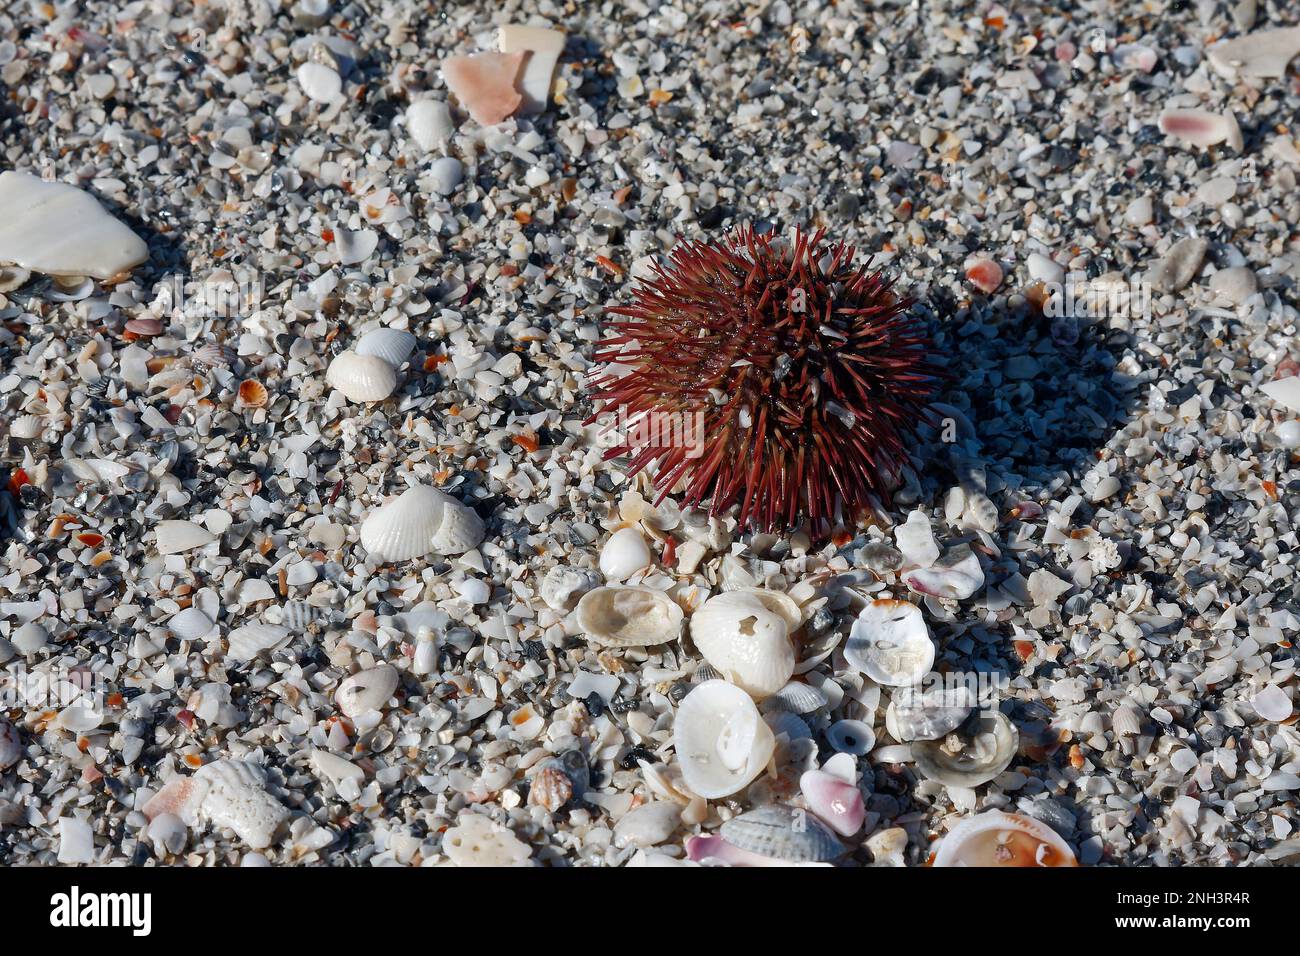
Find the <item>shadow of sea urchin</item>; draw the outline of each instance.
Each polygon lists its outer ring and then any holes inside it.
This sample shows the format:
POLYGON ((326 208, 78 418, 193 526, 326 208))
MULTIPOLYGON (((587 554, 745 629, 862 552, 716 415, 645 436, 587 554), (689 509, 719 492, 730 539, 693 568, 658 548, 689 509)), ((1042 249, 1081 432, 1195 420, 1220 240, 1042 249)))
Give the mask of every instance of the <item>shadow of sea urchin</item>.
POLYGON ((608 310, 618 316, 594 357, 608 364, 593 380, 593 396, 606 411, 620 414, 619 442, 605 457, 629 456, 628 473, 649 470, 660 500, 681 481, 686 506, 708 505, 715 516, 738 504, 740 525, 766 531, 808 520, 817 535, 886 503, 906 461, 908 446, 943 376, 920 321, 907 311, 912 302, 894 295, 889 279, 854 264, 855 249, 840 242, 823 248, 823 231, 810 236, 798 230, 787 240, 743 227, 716 244, 684 241, 633 290, 633 303, 608 310))

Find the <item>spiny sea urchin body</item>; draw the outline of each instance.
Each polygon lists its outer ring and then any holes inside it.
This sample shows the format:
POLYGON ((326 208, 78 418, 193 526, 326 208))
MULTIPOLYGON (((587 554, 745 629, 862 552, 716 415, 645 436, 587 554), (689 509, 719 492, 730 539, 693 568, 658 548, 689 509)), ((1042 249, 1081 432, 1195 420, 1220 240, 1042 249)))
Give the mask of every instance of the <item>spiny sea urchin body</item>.
POLYGON ((738 504, 740 525, 765 530, 809 521, 816 534, 886 502, 906 460, 910 440, 943 377, 921 323, 907 312, 911 302, 895 295, 887 278, 854 264, 855 250, 842 243, 823 247, 823 233, 795 232, 788 241, 743 227, 716 244, 684 242, 633 291, 633 303, 608 310, 618 315, 594 357, 609 364, 593 381, 593 398, 620 417, 619 443, 605 457, 627 456, 629 474, 649 469, 660 499, 682 481, 686 506, 708 503, 712 515, 738 504))

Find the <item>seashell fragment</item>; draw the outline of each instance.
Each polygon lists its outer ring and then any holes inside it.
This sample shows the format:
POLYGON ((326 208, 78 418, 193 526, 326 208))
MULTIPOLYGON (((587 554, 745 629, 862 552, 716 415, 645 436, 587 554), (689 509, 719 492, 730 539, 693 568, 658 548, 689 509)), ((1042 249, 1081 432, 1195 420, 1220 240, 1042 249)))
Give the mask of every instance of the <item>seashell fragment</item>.
POLYGON ((842 836, 851 837, 860 830, 865 819, 865 806, 861 792, 857 786, 823 770, 808 770, 800 778, 800 790, 810 810, 820 819, 842 836))
POLYGON ((928 673, 934 661, 935 648, 920 608, 905 601, 889 599, 871 601, 860 613, 851 630, 843 651, 846 662, 880 684, 898 686, 917 684, 928 673))
POLYGON ((252 623, 236 629, 229 634, 227 659, 239 662, 251 660, 264 651, 273 650, 288 642, 291 635, 289 629, 282 626, 260 623, 252 623))
POLYGON ((372 229, 351 230, 336 226, 333 231, 335 236, 334 245, 341 265, 355 265, 366 261, 376 250, 379 239, 378 233, 372 229))
POLYGON ((163 555, 177 554, 205 546, 215 541, 216 537, 204 528, 193 522, 186 520, 166 520, 159 523, 154 530, 158 552, 163 555))
POLYGON ((929 519, 925 513, 919 509, 910 513, 906 522, 895 529, 895 539, 897 547, 907 563, 922 568, 927 568, 937 560, 940 554, 940 550, 933 536, 929 519))
POLYGON ((839 753, 861 756, 867 754, 874 748, 876 740, 874 732, 867 723, 857 720, 846 719, 835 722, 826 731, 827 742, 839 753))
POLYGON ((366 333, 358 340, 355 350, 357 355, 378 357, 395 369, 399 369, 406 361, 415 347, 417 341, 414 335, 402 330, 390 328, 378 328, 366 333))
POLYGON ((1238 76, 1266 78, 1279 78, 1285 76, 1288 64, 1300 53, 1300 25, 1287 28, 1257 31, 1214 44, 1207 49, 1207 57, 1212 68, 1227 80, 1235 81, 1238 76))
POLYGON ((368 355, 364 356, 350 350, 340 353, 331 363, 326 374, 327 383, 341 392, 351 402, 374 402, 386 400, 397 387, 397 373, 391 365, 378 356, 368 355))
POLYGON ((991 810, 966 818, 951 828, 941 840, 931 864, 936 867, 1073 867, 1078 865, 1073 850, 1053 829, 1040 821, 1020 814, 991 810))
POLYGON ((663 592, 641 586, 615 586, 597 588, 586 593, 578 602, 574 618, 579 629, 591 641, 608 646, 652 646, 677 640, 680 636, 684 614, 680 606, 663 592))
POLYGON ((765 700, 763 709, 767 711, 781 710, 797 714, 812 713, 827 706, 828 700, 824 692, 806 683, 794 681, 787 684, 765 700))
POLYGON ((548 571, 539 588, 539 595, 546 605, 555 610, 565 612, 572 610, 582 596, 600 584, 600 577, 596 572, 586 569, 579 569, 558 565, 548 571))
POLYGON ((384 664, 353 675, 342 681, 335 695, 335 700, 341 711, 348 717, 355 718, 369 711, 382 709, 393 695, 397 688, 400 680, 398 671, 390 665, 384 664))
POLYGON ((755 809, 724 822, 719 832, 727 843, 745 851, 789 863, 808 862, 826 862, 842 856, 848 849, 824 823, 814 816, 787 806, 772 804, 755 809))
POLYGON ((903 582, 914 592, 954 600, 964 600, 970 598, 984 585, 985 577, 977 555, 968 547, 963 545, 949 552, 928 568, 918 568, 903 574, 903 582))
POLYGON ((223 759, 205 765, 189 777, 175 776, 143 806, 142 811, 151 822, 168 813, 177 816, 189 827, 198 827, 209 823, 214 827, 231 829, 253 849, 262 849, 270 845, 289 817, 289 811, 266 788, 265 771, 258 765, 244 761, 223 759))
POLYGON ((9 435, 15 439, 24 440, 29 440, 37 437, 43 432, 44 426, 42 419, 34 415, 21 415, 14 419, 9 428, 9 435))
POLYGON ((1300 375, 1277 379, 1259 386, 1260 391, 1274 401, 1291 411, 1300 413, 1300 375))
POLYGON ((1163 111, 1158 120, 1159 131, 1202 149, 1224 142, 1238 152, 1242 151, 1243 141, 1239 126, 1231 112, 1220 114, 1201 109, 1175 109, 1163 111))
POLYGON ((601 549, 599 560, 599 568, 608 580, 617 582, 625 580, 637 572, 649 566, 651 562, 651 554, 645 539, 637 529, 629 527, 614 532, 601 549))
POLYGON ((25 284, 30 278, 31 274, 29 270, 10 264, 0 265, 0 294, 16 290, 25 284))
POLYGON ((772 757, 775 742, 771 729, 763 722, 752 699, 741 689, 721 680, 712 680, 694 686, 679 706, 673 728, 673 740, 685 784, 694 793, 706 799, 718 799, 740 791, 760 773, 772 757))
POLYGON ((1270 684, 1252 697, 1250 703, 1261 719, 1272 722, 1279 723, 1287 720, 1293 712, 1293 705, 1291 699, 1283 689, 1275 684, 1270 684))
POLYGON ((522 95, 520 113, 531 114, 542 112, 546 108, 558 59, 564 48, 566 35, 563 31, 515 24, 506 24, 501 26, 499 33, 499 49, 505 54, 524 53, 528 54, 523 70, 515 83, 522 95))
POLYGON ((311 100, 323 105, 329 105, 339 101, 342 97, 342 80, 340 74, 334 69, 322 63, 314 62, 306 62, 299 66, 296 77, 303 93, 311 100))
POLYGON ((16 729, 6 720, 0 717, 0 772, 2 772, 15 764, 23 755, 23 749, 16 729))
POLYGON ((672 801, 660 800, 643 804, 630 810, 619 819, 613 832, 615 846, 622 847, 630 844, 640 847, 655 846, 667 840, 678 827, 682 814, 682 806, 672 801))
POLYGON ((789 597, 779 592, 749 589, 722 593, 707 600, 691 617, 690 626, 691 637, 702 655, 719 673, 758 700, 774 694, 787 683, 794 671, 796 656, 790 636, 792 621, 795 628, 799 626, 801 615, 797 604, 789 597))
POLYGON ((523 52, 505 53, 485 52, 472 55, 451 56, 442 63, 442 74, 449 90, 456 95, 461 104, 481 126, 490 126, 503 122, 519 108, 522 102, 522 96, 515 86, 527 55, 523 52))
POLYGON ((433 552, 442 555, 459 555, 476 547, 483 541, 484 523, 475 511, 451 496, 431 486, 415 485, 371 512, 363 522, 360 531, 360 543, 373 557, 386 562, 411 560, 433 552))
POLYGON ((1005 715, 995 711, 978 715, 972 725, 956 730, 937 740, 917 741, 912 744, 912 753, 917 767, 923 775, 950 787, 975 788, 995 778, 1007 768, 1015 756, 1019 741, 1018 731, 1005 715))
POLYGON ((1126 704, 1118 708, 1112 716, 1112 727, 1117 738, 1137 736, 1141 735, 1141 718, 1137 710, 1130 705, 1126 704))
POLYGON ((531 849, 514 835, 508 828, 494 824, 487 815, 466 811, 458 818, 457 825, 445 831, 442 841, 442 850, 455 865, 465 867, 500 867, 525 865, 531 856, 531 849))

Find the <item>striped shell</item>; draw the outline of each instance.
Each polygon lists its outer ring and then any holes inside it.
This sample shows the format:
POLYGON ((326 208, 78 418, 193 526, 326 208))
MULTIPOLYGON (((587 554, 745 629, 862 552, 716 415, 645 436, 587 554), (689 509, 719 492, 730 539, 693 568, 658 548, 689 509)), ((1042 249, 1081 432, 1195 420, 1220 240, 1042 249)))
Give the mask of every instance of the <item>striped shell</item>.
POLYGON ((360 531, 361 545, 374 557, 387 562, 411 560, 433 552, 442 555, 458 555, 477 547, 484 538, 484 523, 476 512, 453 497, 431 486, 416 485, 372 511, 363 522, 360 531))
POLYGON ((1141 718, 1136 709, 1125 703, 1114 712, 1112 719, 1112 726, 1116 737, 1137 736, 1141 735, 1141 718))
POLYGON ((182 640, 196 640, 204 637, 211 633, 215 624, 212 618, 197 607, 190 607, 181 610, 171 617, 167 624, 173 635, 182 640))
POLYGON ((406 361, 415 347, 417 341, 415 336, 405 331, 389 328, 378 328, 365 333, 358 341, 355 348, 355 353, 360 356, 371 356, 378 357, 395 369, 400 368, 406 361))
POLYGON ((376 356, 363 356, 349 350, 338 355, 331 363, 326 374, 327 383, 341 392, 349 400, 355 402, 374 402, 386 400, 397 387, 397 373, 390 364, 376 356))
POLYGON ((15 439, 26 440, 38 437, 44 429, 42 418, 34 415, 23 415, 14 419, 9 428, 9 435, 15 439))
POLYGON ((842 856, 848 849, 829 828, 811 813, 781 805, 772 804, 758 808, 724 822, 719 833, 728 844, 762 856, 787 862, 827 862, 842 856))
POLYGON ((289 629, 283 626, 260 623, 252 623, 236 629, 228 636, 229 647, 226 659, 237 661, 249 661, 263 651, 276 649, 288 641, 291 635, 289 629))

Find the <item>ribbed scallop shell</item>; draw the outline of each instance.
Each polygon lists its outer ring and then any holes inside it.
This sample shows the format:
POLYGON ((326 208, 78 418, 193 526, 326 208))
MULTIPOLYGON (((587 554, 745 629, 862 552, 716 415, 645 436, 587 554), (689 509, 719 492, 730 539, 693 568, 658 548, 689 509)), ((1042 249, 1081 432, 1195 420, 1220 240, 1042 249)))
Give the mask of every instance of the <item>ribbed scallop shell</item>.
POLYGON ((283 626, 260 623, 252 623, 236 629, 228 636, 229 647, 226 659, 237 661, 251 660, 264 650, 272 650, 287 642, 291 635, 289 629, 283 626))
POLYGON ((347 399, 354 402, 375 402, 387 399, 397 387, 397 374, 393 367, 381 358, 372 355, 364 356, 349 350, 338 355, 331 363, 326 374, 327 383, 342 392, 347 399))
POLYGON ((9 435, 15 439, 26 440, 38 437, 43 430, 44 426, 42 418, 34 415, 22 415, 14 419, 9 428, 9 435))
POLYGON ((389 328, 378 328, 365 333, 358 341, 355 348, 355 353, 360 356, 372 356, 380 358, 395 369, 400 368, 406 361, 415 347, 417 341, 415 336, 405 331, 389 328))
POLYGON ((821 690, 805 683, 794 681, 788 683, 763 702, 763 710, 768 711, 784 710, 796 714, 810 713, 819 710, 827 705, 828 699, 821 690))
POLYGON ((691 616, 690 627, 692 639, 705 659, 729 680, 759 700, 774 694, 784 686, 794 672, 796 657, 790 635, 792 627, 797 628, 801 617, 797 604, 787 596, 778 592, 750 589, 722 593, 709 599, 691 616))
POLYGON ((1077 863, 1073 850, 1052 828, 1041 822, 1025 815, 991 810, 969 817, 956 824, 942 839, 933 859, 933 867, 1075 867, 1077 863))
POLYGON ((1139 713, 1132 706, 1125 704, 1116 710, 1112 718, 1112 726, 1116 737, 1137 736, 1141 735, 1141 719, 1139 713))
POLYGON ((683 611, 666 593, 646 587, 634 586, 599 587, 588 592, 579 600, 575 613, 577 627, 590 641, 609 646, 649 646, 667 643, 678 639, 682 631, 683 611))
POLYGON ((920 608, 905 601, 884 599, 873 601, 865 607, 854 624, 844 648, 844 657, 849 664, 880 684, 891 686, 911 685, 921 681, 934 663, 935 648, 920 608))
POLYGON ((741 689, 725 681, 713 680, 696 685, 683 700, 676 714, 673 730, 674 745, 684 782, 691 792, 707 799, 718 799, 739 792, 759 775, 772 757, 775 741, 771 728, 763 721, 752 699, 741 689))
POLYGON ((182 640, 195 640, 206 636, 211 633, 215 625, 214 620, 197 607, 190 607, 181 610, 171 617, 167 624, 173 635, 182 640))
POLYGON ((783 805, 771 804, 753 810, 724 822, 720 830, 721 837, 731 845, 762 856, 787 862, 826 862, 838 858, 848 849, 825 824, 807 811, 798 811, 783 805))
POLYGON ((360 542, 371 555, 388 562, 411 560, 433 552, 444 555, 456 555, 472 549, 482 542, 484 530, 483 522, 473 510, 452 497, 430 486, 416 485, 372 511, 362 524, 360 531, 360 542))

